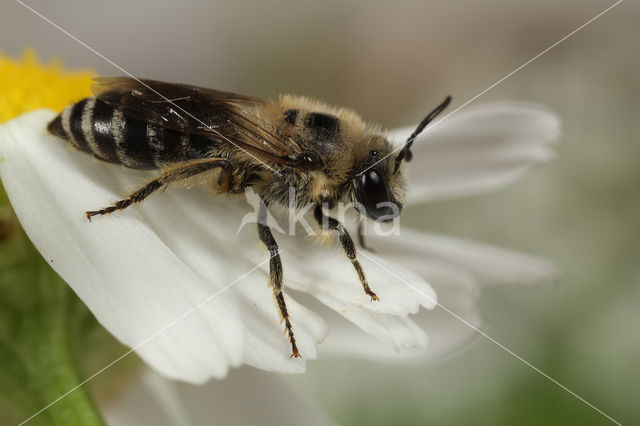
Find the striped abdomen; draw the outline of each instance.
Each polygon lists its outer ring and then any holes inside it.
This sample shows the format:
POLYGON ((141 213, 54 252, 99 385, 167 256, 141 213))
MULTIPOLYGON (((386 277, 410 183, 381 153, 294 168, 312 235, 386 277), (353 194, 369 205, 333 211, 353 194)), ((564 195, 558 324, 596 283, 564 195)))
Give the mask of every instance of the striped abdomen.
POLYGON ((194 158, 202 158, 215 146, 216 142, 196 135, 191 135, 153 125, 133 118, 99 100, 95 97, 90 97, 68 107, 48 125, 48 130, 53 134, 68 140, 76 149, 93 154, 99 159, 111 162, 120 163, 133 168, 156 168, 167 164, 194 158))

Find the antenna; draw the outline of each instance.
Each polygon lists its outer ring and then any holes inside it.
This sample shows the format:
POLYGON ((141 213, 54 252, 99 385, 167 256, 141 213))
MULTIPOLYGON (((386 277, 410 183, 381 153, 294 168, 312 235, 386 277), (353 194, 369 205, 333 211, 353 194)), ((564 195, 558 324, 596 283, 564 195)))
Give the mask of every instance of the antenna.
POLYGON ((408 162, 412 160, 411 146, 415 139, 433 119, 443 111, 450 103, 452 98, 451 96, 447 96, 443 102, 438 106, 421 121, 413 132, 406 141, 404 146, 396 158, 395 163, 395 168, 394 173, 396 173, 402 161, 405 160, 408 162))

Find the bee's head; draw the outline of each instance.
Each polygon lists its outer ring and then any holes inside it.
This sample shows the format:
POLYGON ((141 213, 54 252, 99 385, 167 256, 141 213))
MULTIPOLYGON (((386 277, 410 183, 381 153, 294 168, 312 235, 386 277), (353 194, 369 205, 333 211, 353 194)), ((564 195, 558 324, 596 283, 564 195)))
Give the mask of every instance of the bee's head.
POLYGON ((451 100, 450 95, 425 118, 407 140, 399 153, 395 155, 391 144, 384 138, 380 136, 372 139, 366 158, 362 163, 366 165, 356 176, 354 181, 355 189, 354 193, 360 213, 376 221, 387 222, 399 216, 402 209, 406 187, 406 181, 402 172, 402 163, 410 161, 412 157, 410 149, 414 140, 435 117, 447 107, 451 100))

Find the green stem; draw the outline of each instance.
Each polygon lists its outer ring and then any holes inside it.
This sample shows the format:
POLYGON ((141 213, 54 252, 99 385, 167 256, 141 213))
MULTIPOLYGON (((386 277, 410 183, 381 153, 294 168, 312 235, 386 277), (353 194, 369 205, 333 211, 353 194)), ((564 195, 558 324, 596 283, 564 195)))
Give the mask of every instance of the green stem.
POLYGON ((37 391, 43 404, 43 408, 50 404, 39 416, 45 416, 53 425, 102 425, 103 423, 85 387, 80 385, 82 381, 78 369, 78 364, 74 358, 71 349, 69 316, 73 309, 70 305, 74 302, 73 296, 64 282, 52 283, 60 280, 50 274, 43 274, 41 281, 49 288, 42 292, 51 291, 53 297, 47 298, 49 302, 57 299, 59 304, 43 308, 44 314, 39 322, 40 331, 32 334, 33 338, 25 346, 30 349, 31 383, 37 391))
POLYGON ((6 296, 18 296, 7 293, 9 289, 20 294, 20 298, 12 298, 23 302, 13 304, 13 327, 5 329, 0 344, 0 359, 10 364, 11 368, 1 368, 6 380, 0 384, 0 394, 22 421, 29 419, 29 424, 74 426, 83 425, 91 426, 104 424, 85 386, 79 386, 82 382, 78 361, 75 357, 74 345, 77 345, 77 314, 79 301, 66 284, 50 269, 46 262, 30 247, 25 268, 10 282, 4 281, 6 296))

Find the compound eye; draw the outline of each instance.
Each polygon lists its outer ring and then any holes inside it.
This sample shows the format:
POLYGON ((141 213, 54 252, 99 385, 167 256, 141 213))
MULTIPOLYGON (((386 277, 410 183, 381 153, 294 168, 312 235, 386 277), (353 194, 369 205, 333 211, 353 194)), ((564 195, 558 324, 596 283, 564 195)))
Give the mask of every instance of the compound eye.
POLYGON ((376 170, 371 169, 359 176, 358 185, 358 200, 363 206, 366 211, 367 216, 375 220, 382 218, 386 221, 392 220, 395 214, 399 213, 399 209, 392 208, 392 198, 387 184, 376 170))

